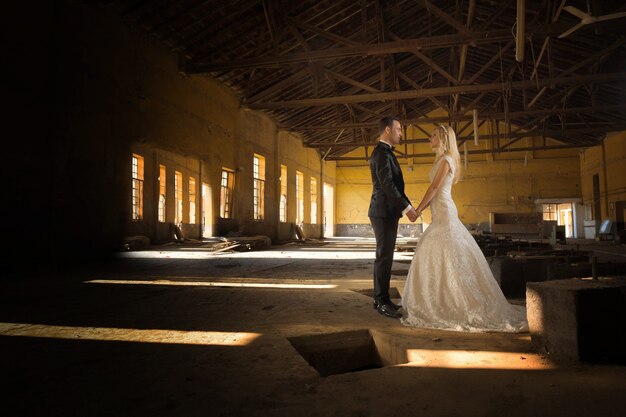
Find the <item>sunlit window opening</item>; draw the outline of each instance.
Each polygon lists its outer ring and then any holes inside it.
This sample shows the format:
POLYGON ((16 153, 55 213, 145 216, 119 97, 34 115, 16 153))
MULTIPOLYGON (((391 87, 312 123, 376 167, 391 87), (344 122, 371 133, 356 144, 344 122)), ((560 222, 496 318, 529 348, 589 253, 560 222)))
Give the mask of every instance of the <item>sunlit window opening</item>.
POLYGON ((131 197, 132 204, 132 220, 141 220, 143 217, 143 194, 144 172, 144 158, 137 154, 132 154, 132 199, 131 197))
POLYGON ((296 170, 296 187, 297 207, 296 220, 296 224, 302 224, 304 220, 304 176, 302 172, 296 170))
POLYGON ((195 178, 191 177, 189 179, 189 224, 195 224, 196 222, 196 182, 195 178))
POLYGON ((549 203, 547 204, 543 204, 543 220, 548 220, 557 221, 558 226, 565 226, 566 237, 573 237, 573 218, 572 203, 549 203))
POLYGON ((175 224, 182 224, 183 204, 183 177, 181 172, 175 171, 175 224))
POLYGON ((254 153, 253 166, 253 215, 255 220, 264 220, 264 196, 265 174, 265 157, 254 153))
POLYGON ((279 213, 280 213, 279 217, 280 222, 287 222, 287 168, 285 165, 281 165, 280 186, 280 192, 279 213))
POLYGON ((317 181, 315 177, 311 177, 310 185, 311 189, 310 194, 311 192, 311 224, 317 224, 317 213, 318 209, 317 204, 317 181))
POLYGON ((234 183, 234 172, 226 168, 223 168, 222 171, 220 191, 220 218, 231 218, 232 214, 232 199, 234 183))
POLYGON ((159 174, 159 186, 158 209, 158 222, 166 222, 166 168, 164 165, 160 165, 159 174))

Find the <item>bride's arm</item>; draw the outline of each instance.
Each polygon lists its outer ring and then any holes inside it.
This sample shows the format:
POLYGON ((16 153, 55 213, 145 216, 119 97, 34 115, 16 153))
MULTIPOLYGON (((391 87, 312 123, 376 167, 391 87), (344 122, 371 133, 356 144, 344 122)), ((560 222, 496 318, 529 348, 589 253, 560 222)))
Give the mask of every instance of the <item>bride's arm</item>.
POLYGON ((427 190, 422 200, 418 206, 416 210, 418 213, 418 215, 429 206, 432 200, 445 180, 446 176, 450 170, 450 166, 447 160, 444 159, 439 165, 437 172, 434 179, 427 190))

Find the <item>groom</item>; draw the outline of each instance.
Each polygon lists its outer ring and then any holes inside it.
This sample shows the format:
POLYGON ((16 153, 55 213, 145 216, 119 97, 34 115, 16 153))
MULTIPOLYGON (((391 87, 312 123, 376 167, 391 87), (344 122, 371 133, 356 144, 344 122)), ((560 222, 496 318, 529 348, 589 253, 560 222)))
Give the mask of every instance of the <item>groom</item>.
POLYGON ((393 146, 399 144, 402 137, 402 127, 400 122, 396 117, 386 116, 379 121, 379 141, 370 158, 370 167, 373 189, 371 200, 368 212, 376 240, 376 258, 374 264, 374 307, 379 313, 392 318, 398 318, 402 315, 397 311, 400 307, 391 302, 389 295, 389 289, 392 265, 399 219, 405 214, 413 223, 417 218, 417 213, 404 192, 404 181, 400 166, 393 152, 393 146))

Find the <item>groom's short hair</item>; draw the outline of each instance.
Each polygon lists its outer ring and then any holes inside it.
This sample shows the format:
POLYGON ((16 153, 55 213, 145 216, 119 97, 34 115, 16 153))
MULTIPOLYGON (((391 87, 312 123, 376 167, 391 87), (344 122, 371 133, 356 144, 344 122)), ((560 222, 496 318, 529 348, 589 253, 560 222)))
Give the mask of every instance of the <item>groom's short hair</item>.
POLYGON ((383 133, 386 127, 394 128, 393 127, 393 122, 396 121, 400 122, 400 121, 397 117, 391 116, 385 116, 379 120, 379 134, 383 133))

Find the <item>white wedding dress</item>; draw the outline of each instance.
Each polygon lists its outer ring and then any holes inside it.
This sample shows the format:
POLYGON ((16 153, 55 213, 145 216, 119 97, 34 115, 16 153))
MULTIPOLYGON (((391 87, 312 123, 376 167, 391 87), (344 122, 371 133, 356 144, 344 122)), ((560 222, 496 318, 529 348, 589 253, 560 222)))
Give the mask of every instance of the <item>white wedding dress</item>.
POLYGON ((432 182, 439 165, 445 158, 451 166, 450 171, 431 203, 432 223, 422 235, 415 249, 415 253, 409 269, 402 299, 404 316, 401 320, 405 326, 441 329, 470 332, 523 332, 528 330, 525 307, 509 304, 495 279, 483 254, 473 237, 459 219, 457 209, 452 199, 451 192, 455 163, 452 157, 444 156, 433 164, 429 177, 432 182))

